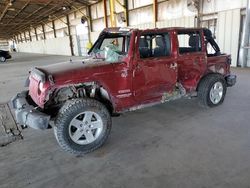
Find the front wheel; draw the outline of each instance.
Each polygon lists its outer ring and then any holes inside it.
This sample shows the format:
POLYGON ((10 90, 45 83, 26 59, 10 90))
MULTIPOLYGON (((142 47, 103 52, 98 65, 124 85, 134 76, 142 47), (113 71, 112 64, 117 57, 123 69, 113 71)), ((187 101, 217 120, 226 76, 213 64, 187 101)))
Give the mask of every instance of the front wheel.
POLYGON ((199 85, 198 90, 198 97, 200 101, 200 102, 203 106, 214 107, 219 105, 223 103, 227 89, 226 82, 223 76, 219 74, 211 74, 202 79, 199 85))
POLYGON ((97 149, 103 145, 107 139, 110 133, 111 127, 111 119, 110 114, 107 109, 103 104, 98 101, 91 99, 75 99, 77 100, 68 101, 62 108, 59 113, 55 122, 54 132, 57 140, 59 144, 64 150, 73 154, 80 155, 88 153, 93 151, 97 149))
POLYGON ((2 56, 0 58, 0 62, 4 63, 5 61, 6 63, 6 58, 2 56))

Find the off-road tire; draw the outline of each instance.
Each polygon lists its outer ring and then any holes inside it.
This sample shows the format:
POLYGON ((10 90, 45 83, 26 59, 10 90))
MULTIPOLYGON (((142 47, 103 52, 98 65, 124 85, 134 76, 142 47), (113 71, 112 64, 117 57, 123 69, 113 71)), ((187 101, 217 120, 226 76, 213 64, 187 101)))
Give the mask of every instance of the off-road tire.
POLYGON ((58 143, 63 150, 67 152, 71 153, 75 155, 83 155, 93 151, 101 147, 106 141, 107 140, 111 130, 112 123, 110 114, 106 107, 103 104, 96 100, 87 98, 85 99, 78 99, 67 101, 63 107, 60 110, 55 121, 54 131, 55 137, 58 143), (90 110, 96 113, 101 117, 103 124, 103 130, 101 135, 92 143, 85 145, 80 145, 74 142, 70 137, 68 129, 69 129, 69 125, 71 121, 77 114, 89 110, 90 110))
POLYGON ((219 105, 223 103, 227 89, 225 78, 222 75, 218 74, 210 74, 206 76, 200 81, 198 88, 198 97, 200 105, 204 107, 214 107, 219 105), (223 88, 223 93, 221 98, 219 102, 216 104, 213 103, 210 98, 210 90, 211 90, 213 86, 216 82, 220 82, 222 84, 223 88))

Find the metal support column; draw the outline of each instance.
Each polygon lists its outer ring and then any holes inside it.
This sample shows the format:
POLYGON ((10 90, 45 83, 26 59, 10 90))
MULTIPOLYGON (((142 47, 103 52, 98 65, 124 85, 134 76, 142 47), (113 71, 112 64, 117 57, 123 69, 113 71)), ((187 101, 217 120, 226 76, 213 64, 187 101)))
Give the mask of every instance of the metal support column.
POLYGON ((130 25, 129 24, 129 20, 128 11, 128 0, 124 0, 124 4, 123 4, 118 0, 113 1, 119 4, 117 5, 119 5, 123 8, 124 16, 125 14, 126 26, 130 25))
POLYGON ((18 35, 16 35, 16 39, 18 44, 20 43, 18 35))
POLYGON ((124 5, 125 11, 124 9, 126 21, 126 26, 129 26, 129 17, 128 4, 128 0, 124 0, 124 5))
POLYGON ((29 31, 29 37, 30 41, 32 41, 31 32, 29 29, 28 33, 29 31))
POLYGON ((38 40, 37 29, 35 27, 34 29, 37 42, 38 40))
POLYGON ((88 20, 89 33, 93 31, 93 27, 92 20, 91 10, 90 6, 87 6, 87 14, 89 19, 88 20))
POLYGON ((250 44, 249 45, 249 40, 250 24, 250 0, 248 0, 247 3, 246 12, 246 16, 243 31, 242 36, 240 49, 239 56, 239 65, 242 67, 246 67, 247 65, 247 60, 248 52, 249 48, 248 48, 250 44))
POLYGON ((70 26, 69 15, 66 16, 67 21, 67 25, 69 38, 71 53, 71 55, 74 56, 75 54, 74 55, 73 43, 73 39, 72 38, 70 26))
POLYGON ((26 31, 24 31, 24 36, 25 42, 27 42, 26 31))
POLYGON ((104 20, 105 26, 107 29, 108 25, 107 14, 107 9, 106 0, 103 0, 104 12, 104 20))
POLYGON ((115 0, 109 0, 110 10, 110 15, 111 27, 116 27, 116 19, 115 4, 115 0))
POLYGON ((158 4, 157 0, 153 0, 153 19, 154 27, 156 27, 156 24, 158 20, 158 4))
POLYGON ((46 40, 46 35, 45 31, 44 24, 42 24, 42 28, 43 36, 44 40, 46 40))
POLYGON ((57 38, 55 26, 55 23, 53 19, 52 24, 52 25, 54 36, 54 38, 57 38))
POLYGON ((21 32, 19 35, 20 35, 21 42, 23 43, 23 40, 21 32))
POLYGON ((17 45, 17 40, 15 35, 14 37, 14 40, 17 45))

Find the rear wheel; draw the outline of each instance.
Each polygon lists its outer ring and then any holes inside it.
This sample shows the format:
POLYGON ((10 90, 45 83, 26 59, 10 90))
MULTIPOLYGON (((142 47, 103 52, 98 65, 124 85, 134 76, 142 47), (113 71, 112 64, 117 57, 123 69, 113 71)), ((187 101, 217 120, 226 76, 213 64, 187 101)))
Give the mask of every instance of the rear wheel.
POLYGON ((0 58, 0 62, 3 62, 1 63, 6 62, 6 58, 2 56, 0 58))
POLYGON ((223 76, 219 74, 211 74, 202 79, 199 85, 198 92, 198 97, 200 101, 200 102, 203 106, 214 107, 219 105, 223 103, 225 96, 227 88, 226 86, 226 82, 223 76))
POLYGON ((68 101, 60 111, 55 124, 54 130, 55 136, 60 146, 66 151, 75 154, 80 155, 88 153, 93 151, 97 149, 103 145, 107 139, 110 133, 111 127, 111 119, 110 115, 108 111, 104 105, 98 101, 91 99, 78 99, 76 100, 68 101))

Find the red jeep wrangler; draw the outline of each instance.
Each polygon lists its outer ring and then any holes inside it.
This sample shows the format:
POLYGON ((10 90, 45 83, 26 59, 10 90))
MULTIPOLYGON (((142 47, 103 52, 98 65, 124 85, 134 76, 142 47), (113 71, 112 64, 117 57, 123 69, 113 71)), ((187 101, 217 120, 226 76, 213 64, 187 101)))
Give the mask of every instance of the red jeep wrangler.
POLYGON ((111 129, 111 116, 122 112, 131 111, 185 97, 198 97, 203 106, 214 107, 223 102, 228 86, 233 86, 236 82, 236 76, 230 74, 230 67, 231 59, 230 55, 222 54, 209 29, 197 28, 174 28, 152 29, 143 30, 122 28, 110 28, 103 30, 98 39, 90 50, 87 58, 77 62, 71 61, 32 69, 26 84, 30 88, 12 99, 12 104, 15 111, 17 123, 37 129, 47 129, 53 126, 56 139, 63 149, 74 154, 84 154, 92 151, 102 146, 107 139, 111 129))

